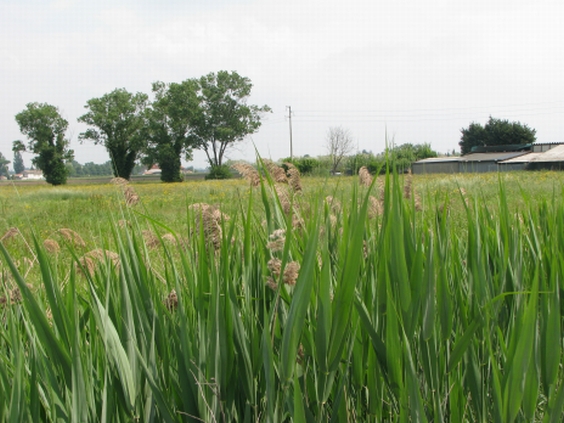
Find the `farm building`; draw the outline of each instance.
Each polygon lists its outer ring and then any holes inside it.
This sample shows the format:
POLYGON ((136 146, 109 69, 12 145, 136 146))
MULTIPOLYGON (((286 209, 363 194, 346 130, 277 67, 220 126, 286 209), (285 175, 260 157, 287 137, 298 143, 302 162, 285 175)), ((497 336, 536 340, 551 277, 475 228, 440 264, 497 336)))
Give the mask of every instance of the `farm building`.
POLYGON ((440 157, 438 158, 429 158, 418 161, 412 164, 412 173, 416 174, 435 173, 459 173, 459 161, 460 157, 440 157))
POLYGON ((498 163, 503 161, 524 155, 526 152, 519 151, 517 152, 502 152, 480 153, 472 153, 459 157, 459 172, 470 173, 480 173, 498 171, 498 163))
POLYGON ((523 170, 564 170, 564 144, 554 144, 544 144, 534 145, 532 151, 521 156, 500 162, 500 171, 523 170))
POLYGON ((564 170, 564 143, 550 143, 548 144, 541 144, 509 146, 482 147, 475 149, 472 153, 458 157, 447 157, 421 160, 412 164, 412 170, 413 174, 436 173, 477 173, 501 171, 550 169, 551 170, 564 170))

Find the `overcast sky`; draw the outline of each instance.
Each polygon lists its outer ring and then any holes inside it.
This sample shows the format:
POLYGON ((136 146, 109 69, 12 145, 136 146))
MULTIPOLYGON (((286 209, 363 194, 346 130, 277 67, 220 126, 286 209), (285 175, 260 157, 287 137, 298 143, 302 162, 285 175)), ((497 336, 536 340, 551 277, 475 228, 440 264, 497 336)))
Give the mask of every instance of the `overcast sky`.
MULTIPOLYGON (((86 101, 122 87, 129 91, 150 93, 152 81, 178 82, 221 70, 235 71, 251 79, 254 88, 249 103, 270 106, 273 112, 265 116, 261 130, 228 154, 229 158, 254 161, 254 143, 263 157, 276 159, 289 156, 288 105, 292 108, 294 155, 324 155, 327 130, 334 125, 349 129, 359 150, 383 151, 387 134, 396 144, 428 142, 438 152, 457 150, 461 129, 473 121, 484 124, 490 116, 524 123, 537 130, 537 142, 564 142, 564 3, 560 0, 392 0, 384 1, 362 0, 160 0, 0 0, 0 79, 1 83, 0 122, 0 151, 12 161, 12 140, 24 139, 13 117, 30 102, 45 102, 57 106, 69 123, 69 135, 78 163, 108 161, 105 148, 78 142, 78 134, 86 129, 76 118, 85 113, 86 101)), ((196 154, 193 165, 204 167, 204 155, 196 154)), ((32 156, 26 153, 23 158, 28 166, 32 156)))

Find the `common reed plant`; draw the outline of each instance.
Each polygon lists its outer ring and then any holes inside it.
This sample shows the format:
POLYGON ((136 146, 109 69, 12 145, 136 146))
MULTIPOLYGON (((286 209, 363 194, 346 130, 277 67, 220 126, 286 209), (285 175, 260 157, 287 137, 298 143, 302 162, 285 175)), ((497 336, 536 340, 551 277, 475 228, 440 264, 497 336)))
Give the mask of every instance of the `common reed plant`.
MULTIPOLYGON (((224 205, 187 201, 182 232, 140 211, 146 194, 134 210, 125 206, 91 252, 73 242, 64 242, 55 256, 34 230, 27 237, 40 273, 31 286, 4 242, 0 242, 2 261, 0 304, 0 421, 200 422, 371 421, 409 422, 562 421, 564 402, 562 343, 563 334, 561 296, 564 277, 564 203, 559 189, 542 202, 522 193, 520 210, 509 208, 507 183, 498 178, 496 204, 481 202, 479 194, 456 188, 456 194, 434 201, 426 196, 419 212, 413 195, 405 198, 403 175, 386 175, 380 194, 376 178, 367 187, 355 179, 347 191, 320 189, 299 195, 265 172, 258 186, 249 188, 227 211, 224 205), (60 258, 64 253, 73 258, 68 262, 60 258)), ((419 189, 414 179, 409 191, 419 189)))

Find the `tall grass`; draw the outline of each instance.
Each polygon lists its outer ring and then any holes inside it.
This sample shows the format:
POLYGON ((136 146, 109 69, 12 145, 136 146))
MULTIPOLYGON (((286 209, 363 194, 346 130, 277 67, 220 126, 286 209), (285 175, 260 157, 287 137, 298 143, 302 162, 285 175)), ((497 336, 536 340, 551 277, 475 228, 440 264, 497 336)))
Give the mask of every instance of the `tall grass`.
POLYGON ((562 421, 564 405, 561 296, 564 271, 564 204, 558 192, 550 200, 535 202, 524 194, 519 212, 508 207, 507 184, 499 179, 497 204, 485 206, 478 194, 468 198, 462 190, 436 202, 426 198, 422 212, 414 196, 406 195, 400 175, 387 175, 381 194, 376 180, 368 187, 355 183, 351 190, 327 192, 322 188, 307 196, 275 182, 267 173, 260 184, 230 208, 229 217, 214 206, 185 206, 185 230, 179 233, 145 213, 125 208, 114 220, 127 219, 132 226, 112 225, 98 237, 100 251, 115 250, 116 255, 97 252, 91 269, 80 246, 60 241, 70 259, 58 258, 47 252, 36 231, 26 238, 37 267, 39 284, 29 280, 0 241, 4 265, 0 312, 0 421, 163 421, 174 422, 395 421, 404 422, 447 421, 562 421), (144 237, 147 225, 160 242, 158 249, 144 237), (460 211, 453 220, 452 208, 460 211))

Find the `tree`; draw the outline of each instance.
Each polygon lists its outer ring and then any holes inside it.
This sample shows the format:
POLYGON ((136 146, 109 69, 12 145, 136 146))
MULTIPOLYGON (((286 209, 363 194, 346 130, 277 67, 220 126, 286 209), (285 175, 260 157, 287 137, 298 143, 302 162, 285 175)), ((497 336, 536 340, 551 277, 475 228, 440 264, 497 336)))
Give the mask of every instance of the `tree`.
POLYGON ((459 144, 461 148, 461 154, 467 154, 471 152, 473 147, 480 146, 515 145, 531 144, 535 142, 536 138, 536 130, 530 128, 526 125, 519 122, 510 122, 506 120, 497 119, 490 116, 488 121, 484 127, 478 123, 472 122, 468 128, 461 129, 462 136, 459 144))
POLYGON ((331 161, 331 173, 335 174, 340 164, 344 157, 352 153, 354 149, 354 142, 350 133, 350 131, 339 126, 340 127, 331 127, 328 131, 326 141, 326 145, 331 161))
POLYGON ((21 174, 25 169, 23 158, 20 151, 18 150, 14 150, 13 167, 15 173, 17 174, 21 174))
POLYGON ((9 170, 7 165, 11 162, 10 161, 6 159, 2 153, 0 151, 0 176, 8 177, 9 175, 9 170))
POLYGON ((246 102, 251 92, 252 86, 250 79, 239 75, 235 72, 220 71, 216 74, 211 73, 198 79, 198 104, 191 119, 190 137, 192 145, 203 149, 212 168, 221 166, 227 149, 235 143, 242 140, 248 135, 255 133, 261 125, 261 114, 272 110, 267 106, 246 105, 246 102))
POLYGON ((28 137, 29 141, 27 147, 22 141, 15 141, 13 151, 24 151, 28 149, 37 155, 31 162, 42 171, 47 182, 53 185, 65 184, 68 176, 68 170, 64 162, 73 159, 73 151, 68 148, 70 141, 64 137, 69 123, 60 115, 57 107, 44 103, 28 103, 25 110, 16 115, 16 120, 22 133, 28 137))
POLYGON ((184 154, 186 160, 191 160, 194 140, 190 135, 190 123, 194 112, 198 106, 198 81, 193 79, 178 83, 172 83, 168 85, 162 82, 153 83, 153 91, 155 99, 150 108, 147 109, 147 136, 148 144, 143 163, 149 167, 157 162, 161 170, 161 181, 166 182, 178 182, 182 180, 181 169, 181 155, 184 154))
POLYGON ((104 145, 108 152, 113 165, 114 176, 129 179, 136 160, 145 146, 144 132, 145 120, 144 112, 147 104, 148 96, 142 93, 132 94, 121 88, 113 91, 101 97, 88 100, 85 106, 89 111, 77 120, 93 127, 78 135, 81 141, 89 140, 95 143, 104 145))

